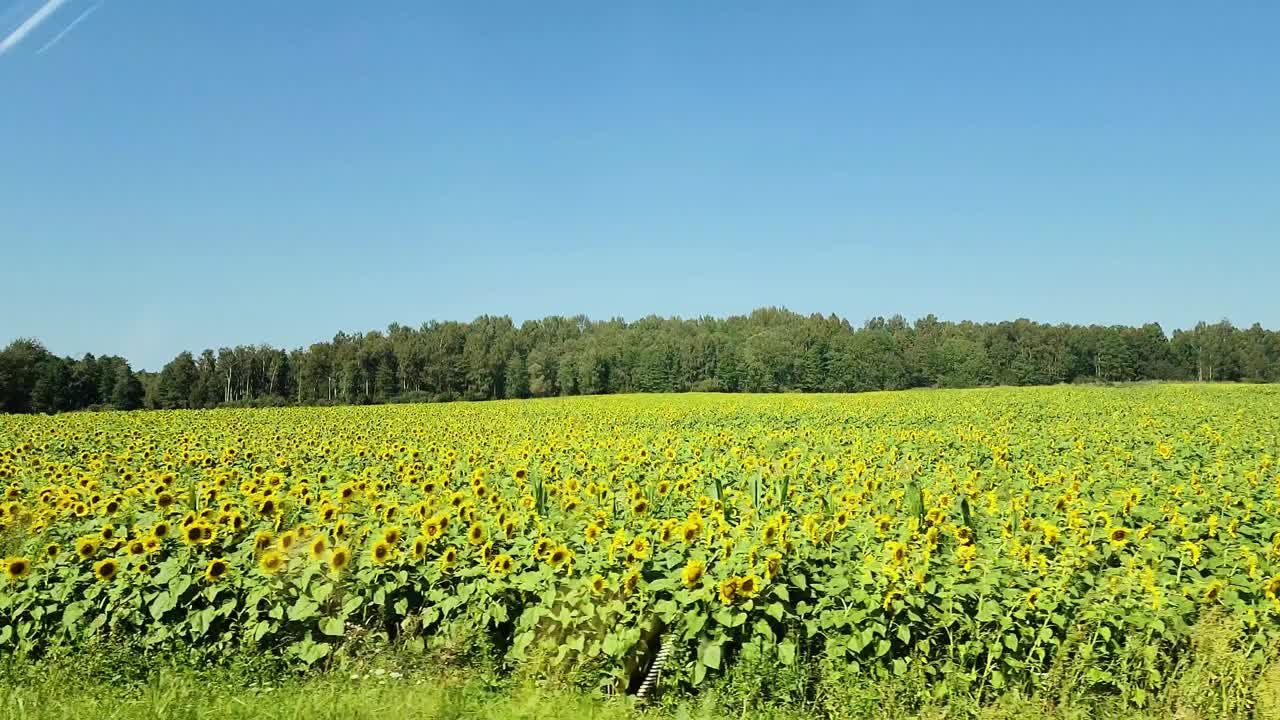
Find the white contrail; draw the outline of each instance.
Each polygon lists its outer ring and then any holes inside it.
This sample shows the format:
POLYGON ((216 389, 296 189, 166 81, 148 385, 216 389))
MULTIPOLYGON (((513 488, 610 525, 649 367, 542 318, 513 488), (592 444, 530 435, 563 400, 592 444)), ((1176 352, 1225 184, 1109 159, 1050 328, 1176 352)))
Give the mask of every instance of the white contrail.
POLYGON ((10 34, 0 41, 0 55, 4 54, 20 42, 31 32, 41 24, 68 0, 48 0, 37 11, 10 34))
POLYGON ((55 45, 80 23, 88 17, 102 5, 101 0, 89 8, 78 16, 59 33, 46 44, 36 51, 36 55, 42 54, 55 45))

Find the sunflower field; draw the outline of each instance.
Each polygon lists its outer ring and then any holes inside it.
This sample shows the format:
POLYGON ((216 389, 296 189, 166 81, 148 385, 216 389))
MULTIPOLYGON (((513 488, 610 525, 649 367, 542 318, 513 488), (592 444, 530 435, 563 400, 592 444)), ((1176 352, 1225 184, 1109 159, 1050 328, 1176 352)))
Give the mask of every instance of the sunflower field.
POLYGON ((0 649, 33 655, 114 637, 152 648, 268 652, 303 666, 324 666, 356 643, 387 644, 416 653, 457 634, 484 638, 504 666, 570 667, 606 692, 633 692, 661 646, 668 650, 661 681, 693 689, 750 655, 786 668, 836 662, 885 679, 910 673, 988 688, 1033 687, 1054 673, 1137 701, 1160 688, 1191 650, 1191 628, 1207 614, 1230 618, 1251 638, 1239 655, 1265 665, 1280 641, 1280 394, 1268 387, 1167 385, 1121 388, 1054 388, 827 395, 704 395, 626 396, 438 405, 0 416, 0 649))

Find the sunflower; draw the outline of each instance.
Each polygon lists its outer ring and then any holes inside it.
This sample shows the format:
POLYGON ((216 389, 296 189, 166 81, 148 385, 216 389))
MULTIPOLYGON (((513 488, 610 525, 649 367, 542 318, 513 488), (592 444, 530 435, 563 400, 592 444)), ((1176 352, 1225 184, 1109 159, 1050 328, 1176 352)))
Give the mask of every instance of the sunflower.
POLYGON ((624 594, 629 596, 635 592, 639 583, 640 575, 637 570, 633 569, 624 575, 621 585, 624 594))
POLYGON ((197 522, 184 527, 182 534, 182 542, 188 545, 195 545, 201 543, 204 537, 204 526, 197 522))
POLYGON ((584 540, 588 545, 592 545, 597 542, 603 529, 597 524, 595 522, 588 524, 584 530, 584 540))
POLYGON ((513 559, 508 555, 503 554, 495 556, 490 562, 489 569, 491 574, 500 576, 508 574, 512 571, 514 564, 513 559))
POLYGON ((98 554, 99 544, 98 539, 91 537, 83 537, 76 540, 76 552, 79 557, 84 560, 91 559, 98 554))
POLYGON ((383 540, 375 542, 370 551, 370 559, 376 564, 382 564, 391 559, 393 549, 391 545, 383 540))
POLYGON ((847 511, 842 511, 837 513, 834 519, 834 523, 837 530, 842 530, 846 528, 851 517, 847 511))
POLYGON ((128 543, 127 549, 129 556, 140 556, 146 554, 147 550, 145 542, 140 539, 136 539, 128 543))
POLYGON ((98 580, 104 582, 108 582, 115 578, 119 567, 118 561, 112 558, 105 558, 94 565, 94 573, 98 580))
POLYGON ((162 540, 168 537, 171 533, 171 525, 166 521, 161 521, 154 525, 151 531, 151 535, 158 539, 162 540))
POLYGON ((426 551, 430 544, 430 540, 425 535, 420 535, 415 540, 412 546, 412 557, 416 560, 421 560, 425 557, 426 551))
POLYGON ((1226 583, 1218 579, 1213 579, 1207 585, 1202 597, 1203 603, 1213 603, 1218 600, 1222 592, 1226 587, 1226 583))
POLYGON ((334 572, 340 572, 347 567, 350 562, 351 556, 349 549, 343 546, 339 546, 334 548, 330 554, 329 561, 329 568, 334 572))
POLYGON ((629 555, 630 559, 634 561, 643 561, 649 557, 651 550, 651 546, 647 537, 643 536, 636 536, 630 544, 629 555))
POLYGON ((1027 593, 1025 597, 1025 602, 1027 606, 1034 609, 1037 605, 1037 603, 1042 592, 1041 588, 1037 587, 1032 587, 1027 593))
POLYGON ((448 546, 441 554, 439 559, 442 566, 447 568, 457 562, 458 552, 457 548, 453 546, 448 546))
POLYGON ((886 552, 890 561, 894 565, 901 566, 905 564, 907 557, 907 549, 906 545, 900 542, 893 541, 886 543, 886 552))
POLYGON ((1110 544, 1114 547, 1124 547, 1129 542, 1129 529, 1122 527, 1112 527, 1107 530, 1107 537, 1110 544))
POLYGON ((310 541, 308 548, 308 554, 313 561, 320 561, 328 548, 328 541, 325 535, 319 534, 310 541))
POLYGON ((681 574, 681 578, 685 586, 691 588, 699 583, 705 573, 706 566, 704 561, 697 559, 691 559, 684 567, 681 574))
POLYGON ((388 544, 393 546, 397 545, 402 535, 402 529, 398 525, 384 529, 382 536, 383 540, 388 544))
POLYGON ((734 601, 737 595, 739 587, 739 580, 735 577, 730 577, 720 583, 719 588, 719 596, 723 605, 731 605, 734 601))
POLYGON ((1201 558, 1201 547, 1198 543, 1190 542, 1183 542, 1181 545, 1182 554, 1186 562, 1193 567, 1198 566, 1201 558))
POLYGON ((469 543, 474 546, 479 546, 483 544, 488 536, 485 528, 480 522, 473 522, 468 529, 467 538, 469 543))
POLYGON ((571 561, 573 557, 573 553, 568 548, 563 546, 559 546, 552 550, 548 556, 547 561, 552 567, 560 567, 571 561))
POLYGON ((273 575, 283 567, 285 560, 284 555, 275 550, 268 550, 260 555, 258 562, 258 566, 261 571, 268 575, 273 575))
POLYGON ((258 532, 254 537, 254 547, 256 552, 261 552, 266 550, 271 547, 274 542, 274 536, 268 531, 263 530, 258 532))
POLYGON ((1277 596, 1280 595, 1280 575, 1272 577, 1265 582, 1263 586, 1264 593, 1268 599, 1277 600, 1277 596))
POLYGON ((166 491, 162 491, 157 495, 155 500, 157 509, 163 512, 167 510, 175 504, 176 500, 173 494, 166 491))
POLYGON ((222 558, 211 560, 207 567, 204 576, 205 581, 211 583, 215 583, 223 579, 229 574, 230 566, 227 560, 222 558))
POLYGON ((765 575, 766 581, 770 581, 774 578, 780 575, 782 557, 780 553, 772 552, 767 555, 765 559, 765 575))
POLYGON ((297 533, 294 531, 288 531, 280 536, 278 543, 281 550, 286 552, 290 550, 297 541, 297 533))
POLYGON ((18 556, 6 558, 3 562, 3 568, 4 574, 9 581, 16 581, 27 577, 31 570, 31 562, 29 558, 18 556))
POLYGON ((691 518, 681 527, 681 539, 686 544, 691 544, 697 541, 703 532, 704 526, 701 518, 691 518))
POLYGON ((61 554, 61 548, 59 544, 55 543, 49 543, 44 550, 44 556, 49 559, 55 559, 61 554))
POLYGON ((748 575, 738 579, 738 596, 749 599, 755 596, 759 590, 760 586, 760 579, 754 575, 748 575))
POLYGON ((440 525, 433 521, 427 521, 423 527, 423 537, 428 543, 433 542, 443 536, 443 531, 440 525))
POLYGON ((767 524, 762 532, 761 539, 764 544, 773 544, 779 537, 779 528, 775 523, 771 522, 767 524))
POLYGON ((100 536, 103 541, 111 541, 115 536, 115 528, 109 524, 102 527, 99 532, 100 536))

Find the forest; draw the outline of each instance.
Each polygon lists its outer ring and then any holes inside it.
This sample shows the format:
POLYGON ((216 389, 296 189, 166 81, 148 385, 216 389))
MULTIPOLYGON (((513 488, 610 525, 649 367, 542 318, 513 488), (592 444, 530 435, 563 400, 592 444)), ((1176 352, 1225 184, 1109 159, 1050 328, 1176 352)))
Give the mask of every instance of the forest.
POLYGON ((135 371, 123 357, 109 356, 58 357, 34 339, 18 338, 0 352, 0 409, 9 413, 51 413, 89 409, 160 409, 449 401, 645 392, 852 392, 930 387, 963 387, 1156 380, 1280 382, 1280 333, 1260 327, 1237 328, 1226 319, 1167 334, 1156 322, 1137 327, 1037 323, 1024 319, 1002 322, 945 322, 931 315, 910 322, 900 316, 870 319, 859 327, 836 315, 803 315, 780 308, 761 308, 745 316, 593 321, 584 316, 552 316, 515 325, 510 317, 484 315, 469 322, 429 321, 416 328, 394 323, 384 331, 338 333, 333 339, 289 350, 264 344, 180 352, 158 372, 135 371))

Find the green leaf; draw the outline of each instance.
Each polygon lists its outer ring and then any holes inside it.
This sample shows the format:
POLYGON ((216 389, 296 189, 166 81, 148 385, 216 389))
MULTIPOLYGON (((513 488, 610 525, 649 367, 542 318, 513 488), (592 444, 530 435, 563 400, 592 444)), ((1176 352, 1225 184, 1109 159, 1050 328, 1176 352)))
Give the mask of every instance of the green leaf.
POLYGON ((316 643, 309 639, 295 645, 295 653, 298 658, 308 665, 312 664, 328 655, 330 650, 330 645, 327 643, 316 643))
POLYGON ((781 621, 783 620, 785 609, 782 604, 778 602, 773 602, 765 608, 765 612, 776 620, 781 621))
POLYGON ((341 618, 333 617, 322 619, 320 623, 320 631, 326 635, 333 636, 343 636, 345 633, 345 623, 341 618))
POLYGON ((685 621, 686 625, 685 636, 691 638, 695 636, 704 628, 707 616, 700 612, 690 612, 685 614, 685 621))
POLYGON ((308 620, 316 615, 320 606, 308 597, 302 596, 289 608, 288 613, 289 620, 300 621, 308 620))
POLYGON ((794 664, 796 655, 796 647, 794 643, 787 639, 778 645, 778 652, 779 660, 785 667, 794 664))
POLYGON ((166 591, 160 591, 149 606, 149 612, 154 620, 159 621, 164 614, 175 606, 173 595, 166 591))
POLYGON ((898 625, 897 634, 898 639, 905 644, 910 642, 911 636, 910 629, 906 624, 898 625))
POLYGON ((701 664, 713 669, 719 669, 721 664, 722 648, 720 642, 715 642, 705 641, 702 645, 699 652, 699 657, 701 664))

